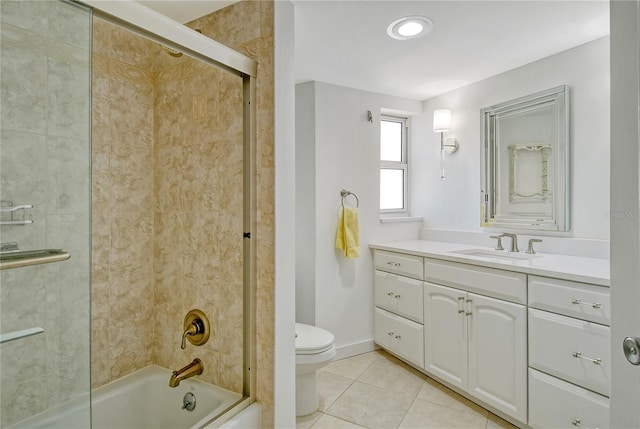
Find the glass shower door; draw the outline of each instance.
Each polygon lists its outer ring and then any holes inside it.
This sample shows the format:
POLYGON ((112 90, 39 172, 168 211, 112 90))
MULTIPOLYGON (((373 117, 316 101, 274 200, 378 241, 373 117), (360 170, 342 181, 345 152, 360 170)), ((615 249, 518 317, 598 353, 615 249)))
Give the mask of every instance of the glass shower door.
POLYGON ((89 9, 67 1, 17 1, 1 0, 0 5, 1 36, 0 47, 0 78, 1 88, 0 111, 0 275, 0 386, 0 427, 90 427, 90 233, 91 13, 89 9))

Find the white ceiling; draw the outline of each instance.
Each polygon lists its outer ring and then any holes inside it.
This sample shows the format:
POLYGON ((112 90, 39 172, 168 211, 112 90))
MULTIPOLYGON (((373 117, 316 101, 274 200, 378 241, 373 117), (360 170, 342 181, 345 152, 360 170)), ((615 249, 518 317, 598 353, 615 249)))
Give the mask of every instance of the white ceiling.
POLYGON ((608 35, 609 31, 609 1, 334 1, 295 0, 296 76, 299 82, 317 80, 349 87, 413 99, 423 100, 608 35), (391 39, 386 33, 387 25, 401 16, 422 15, 433 19, 434 29, 425 37, 403 41, 391 39))
MULTIPOLYGON (((607 0, 561 0, 539 1, 509 0, 494 1, 366 0, 343 1, 327 0, 292 0, 295 7, 295 53, 297 82, 315 80, 353 88, 419 100, 426 99, 605 36, 609 34, 609 4, 607 0), (386 33, 387 25, 401 16, 424 15, 434 21, 434 30, 425 37, 404 41, 391 39, 386 33)), ((206 0, 196 1, 155 0, 143 2, 183 23, 236 1, 206 0)))

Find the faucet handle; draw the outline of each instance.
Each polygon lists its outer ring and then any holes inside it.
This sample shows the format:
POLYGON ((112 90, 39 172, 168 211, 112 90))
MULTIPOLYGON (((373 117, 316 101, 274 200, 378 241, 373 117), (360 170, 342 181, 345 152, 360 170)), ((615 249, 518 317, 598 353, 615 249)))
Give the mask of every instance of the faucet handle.
POLYGON ((502 246, 501 239, 502 238, 501 236, 491 235, 490 237, 491 239, 495 239, 497 240, 497 244, 496 245, 495 250, 504 250, 502 246))
POLYGON ((194 321, 190 325, 184 332, 182 338, 181 345, 181 349, 185 350, 186 346, 187 336, 191 336, 199 333, 199 328, 198 324, 194 321))
POLYGON ((181 344, 181 349, 185 349, 187 340, 192 344, 198 346, 206 343, 209 338, 211 330, 209 321, 205 313, 197 309, 193 309, 185 316, 183 327, 184 329, 181 344))
POLYGON ((535 249, 534 251, 533 243, 539 243, 543 241, 540 239, 529 239, 528 248, 526 252, 524 253, 531 254, 536 254, 535 249))

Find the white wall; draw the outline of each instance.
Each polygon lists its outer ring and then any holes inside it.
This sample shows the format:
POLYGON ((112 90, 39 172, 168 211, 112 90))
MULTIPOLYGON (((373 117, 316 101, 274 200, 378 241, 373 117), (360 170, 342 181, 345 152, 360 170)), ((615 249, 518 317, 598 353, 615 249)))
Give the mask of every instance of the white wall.
POLYGON ((413 120, 414 131, 428 137, 422 144, 413 146, 413 162, 420 162, 423 168, 413 168, 410 181, 414 184, 411 199, 416 202, 415 213, 424 217, 424 227, 434 229, 473 231, 483 231, 480 227, 480 109, 495 104, 557 86, 566 85, 570 86, 571 108, 570 126, 571 142, 570 150, 571 166, 571 231, 566 236, 578 238, 609 239, 609 38, 606 37, 425 101, 424 114, 413 120), (444 136, 456 136, 461 146, 457 153, 445 159, 446 181, 440 181, 439 134, 432 131, 433 110, 439 108, 452 108, 452 131, 444 136))
POLYGON ((309 82, 296 86, 296 232, 298 238, 296 248, 296 320, 317 325, 334 333, 339 356, 372 347, 373 323, 373 270, 369 243, 375 240, 417 239, 420 223, 381 224, 379 220, 379 124, 381 108, 418 115, 423 107, 420 102, 345 88, 318 82, 309 82), (354 192, 359 199, 361 257, 347 260, 334 247, 342 189, 354 192), (373 112, 373 123, 367 122, 367 111, 373 112))

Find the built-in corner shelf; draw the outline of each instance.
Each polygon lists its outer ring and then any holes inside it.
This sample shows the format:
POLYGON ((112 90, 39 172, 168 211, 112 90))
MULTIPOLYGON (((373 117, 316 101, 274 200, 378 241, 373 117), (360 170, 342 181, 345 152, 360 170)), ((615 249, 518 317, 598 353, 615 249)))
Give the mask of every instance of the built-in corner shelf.
POLYGON ((70 258, 70 254, 68 251, 60 249, 40 249, 38 250, 12 251, 0 253, 0 270, 42 264, 64 261, 70 258))

